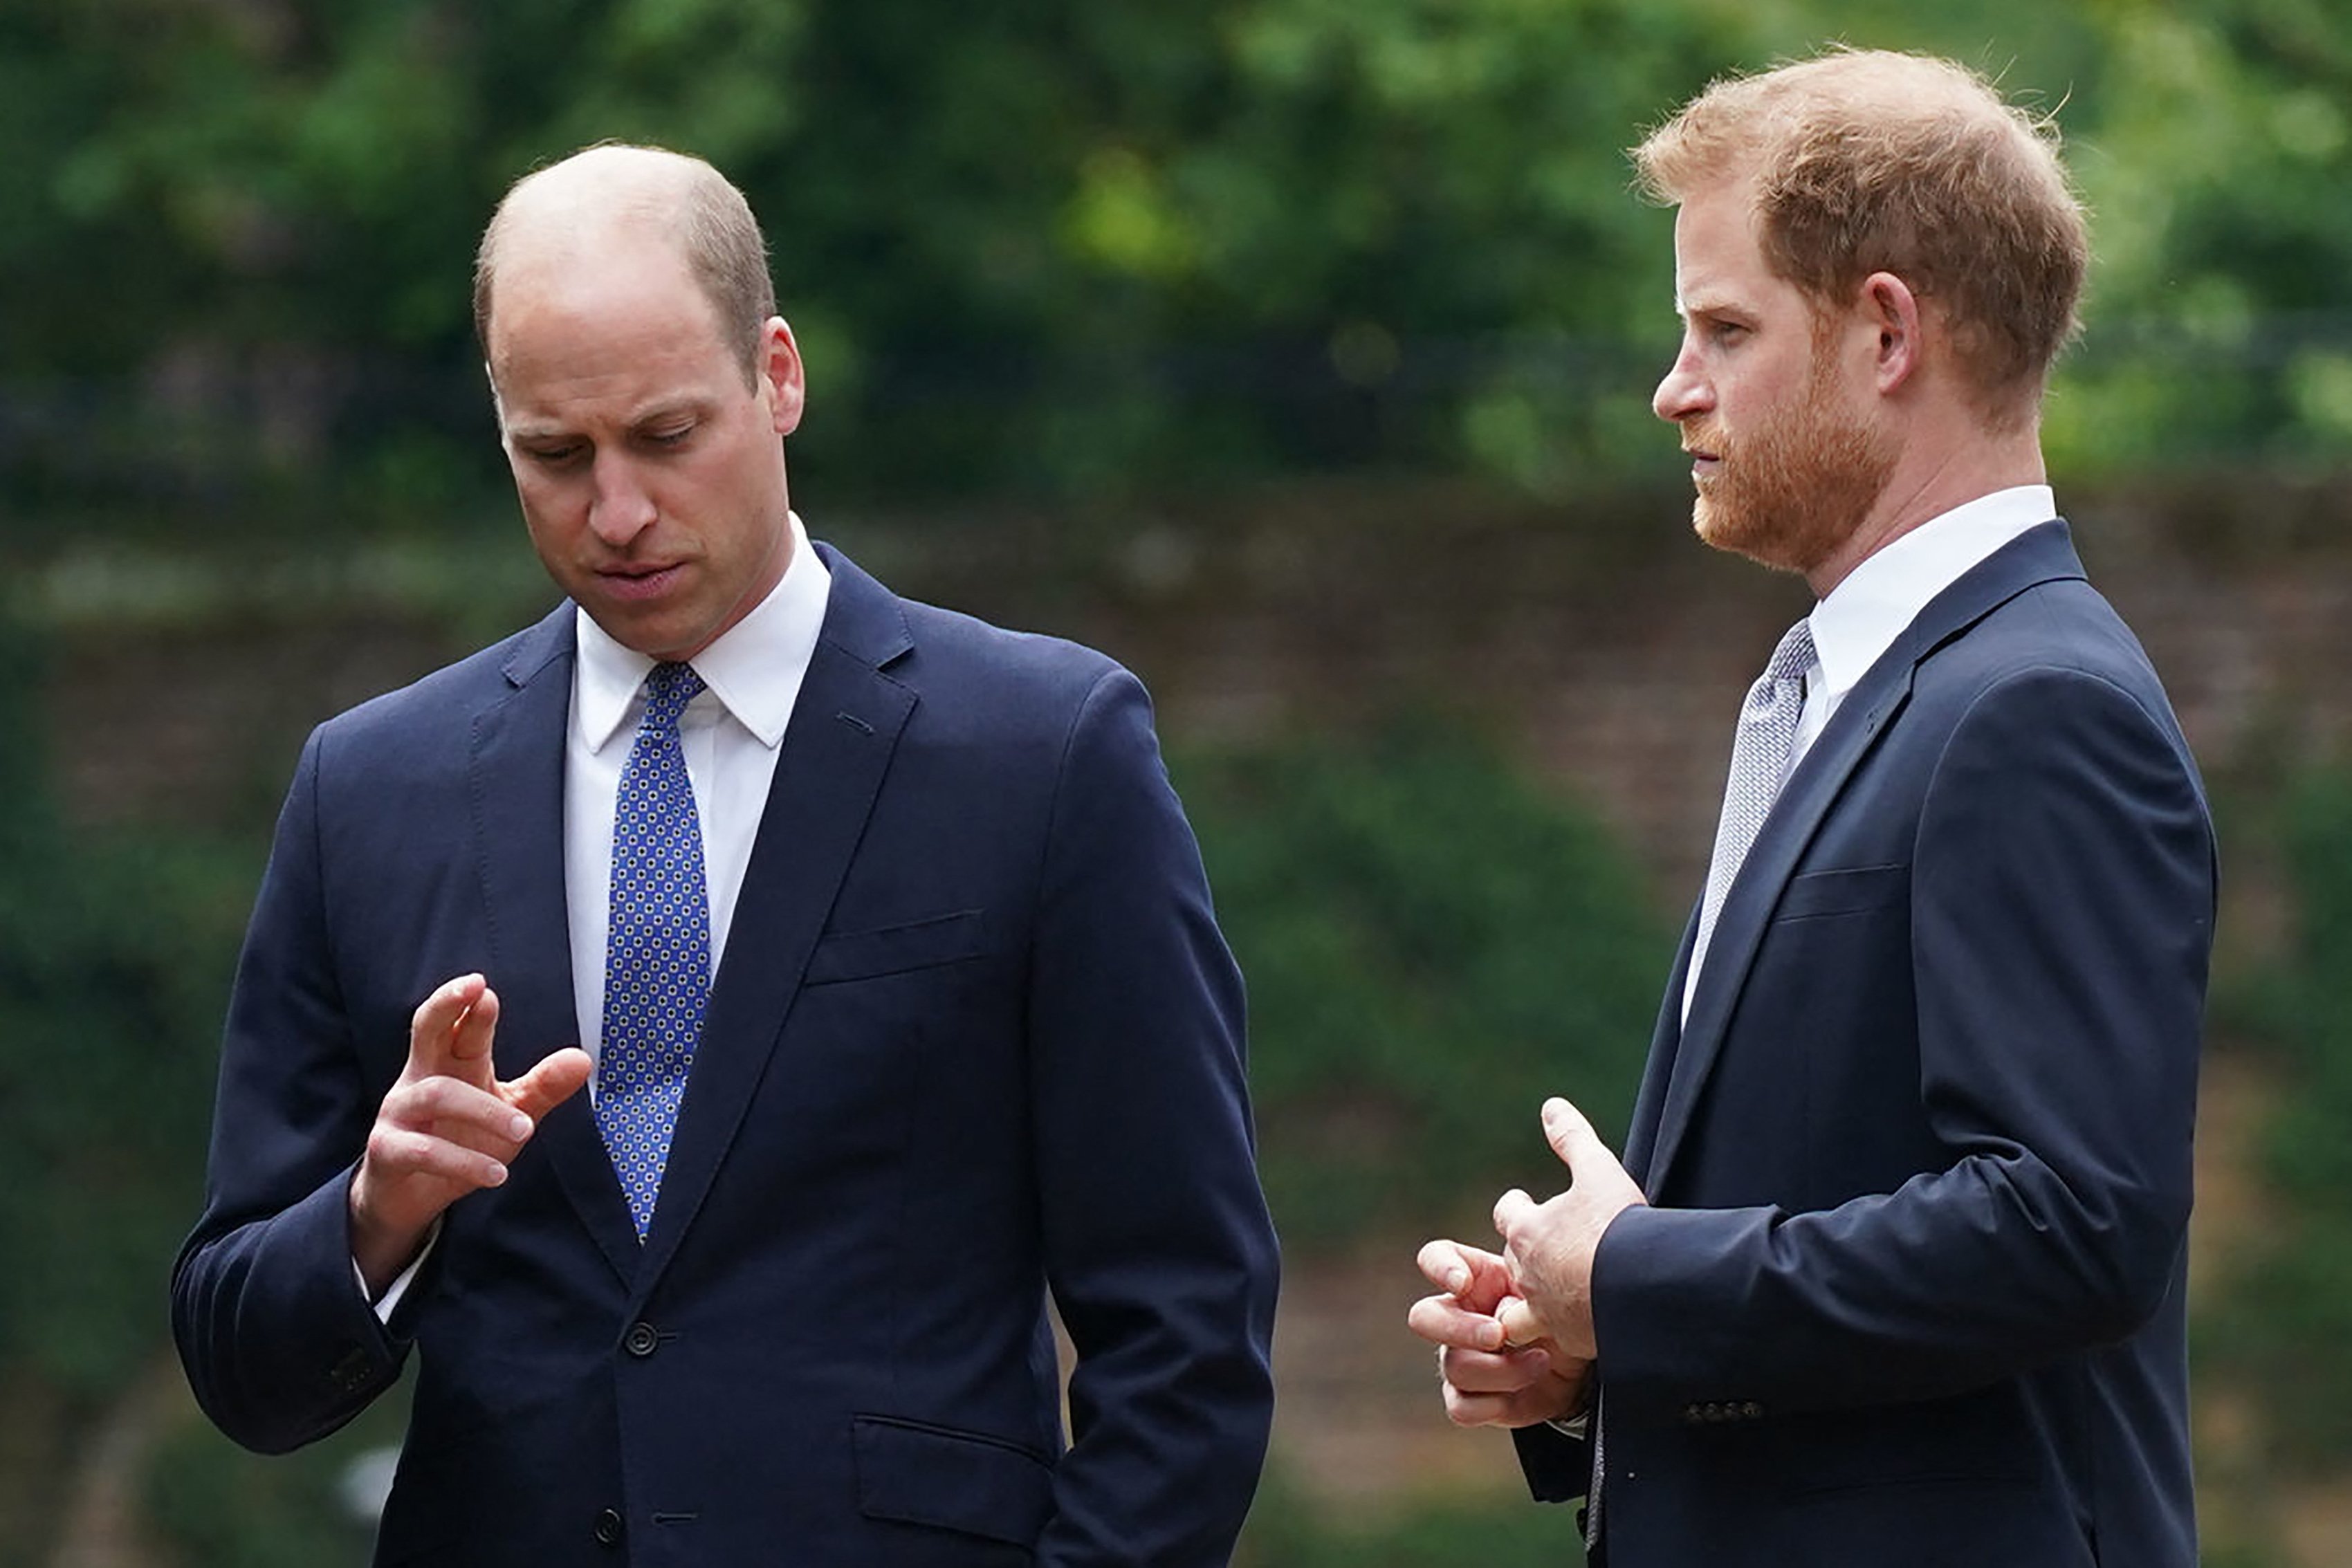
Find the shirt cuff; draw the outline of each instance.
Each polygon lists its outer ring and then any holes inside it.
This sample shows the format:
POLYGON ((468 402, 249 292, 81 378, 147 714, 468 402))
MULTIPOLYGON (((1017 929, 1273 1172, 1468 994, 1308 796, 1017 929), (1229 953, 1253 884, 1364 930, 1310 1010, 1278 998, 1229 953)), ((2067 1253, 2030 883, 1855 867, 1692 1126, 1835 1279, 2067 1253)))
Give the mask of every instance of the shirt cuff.
MULTIPOLYGON (((381 1297, 372 1301, 372 1307, 380 1322, 389 1325, 392 1316, 436 1245, 440 1232, 441 1223, 437 1218, 430 1229, 415 1259, 391 1281, 381 1297)), ((367 1295, 366 1281, 358 1262, 354 1258, 352 1263, 354 1278, 363 1298, 367 1295)))

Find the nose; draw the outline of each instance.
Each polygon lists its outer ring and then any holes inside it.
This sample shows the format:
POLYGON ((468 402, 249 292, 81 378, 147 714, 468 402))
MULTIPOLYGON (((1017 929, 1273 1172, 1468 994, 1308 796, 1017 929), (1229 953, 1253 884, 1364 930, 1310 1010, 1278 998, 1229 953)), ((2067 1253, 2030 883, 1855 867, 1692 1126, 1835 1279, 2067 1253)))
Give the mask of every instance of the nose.
POLYGON ((591 500, 589 524, 595 535, 610 547, 623 547, 653 524, 658 512, 625 454, 602 451, 595 457, 593 494, 591 500))
POLYGON ((1700 371, 1692 349, 1685 343, 1654 392, 1653 411, 1660 419, 1676 423, 1705 411, 1712 405, 1712 390, 1700 371))

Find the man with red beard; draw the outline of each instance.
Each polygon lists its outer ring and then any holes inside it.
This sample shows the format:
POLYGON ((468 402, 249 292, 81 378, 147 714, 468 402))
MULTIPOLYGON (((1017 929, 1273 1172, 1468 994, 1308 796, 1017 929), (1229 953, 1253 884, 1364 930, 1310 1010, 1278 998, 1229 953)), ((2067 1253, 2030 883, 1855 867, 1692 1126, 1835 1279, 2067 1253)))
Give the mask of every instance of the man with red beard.
POLYGON ((1438 1291, 1413 1306, 1411 1325, 1437 1346, 1451 1418, 1510 1427, 1538 1499, 1583 1499, 1588 1551, 1617 1567, 1905 1563, 2188 1567, 2197 1559, 2187 1422, 2183 1270, 2197 1061, 2215 893, 2211 830, 2197 770, 2144 652, 2084 576, 2045 479, 2037 423, 2050 364, 2073 331, 2088 243, 2047 122, 2021 114, 1968 69, 1909 55, 1842 51, 1707 89, 1634 152, 1647 192, 1675 206, 1679 353, 1654 401, 1692 455, 1700 538, 1806 580, 1818 602, 1782 641, 1742 709, 1709 877, 1670 979, 1622 1166, 1567 1100, 1547 1102, 1542 1124, 1570 1184, 1548 1203, 1507 1192, 1495 1208, 1501 1251, 1433 1240, 1419 1263, 1438 1291))

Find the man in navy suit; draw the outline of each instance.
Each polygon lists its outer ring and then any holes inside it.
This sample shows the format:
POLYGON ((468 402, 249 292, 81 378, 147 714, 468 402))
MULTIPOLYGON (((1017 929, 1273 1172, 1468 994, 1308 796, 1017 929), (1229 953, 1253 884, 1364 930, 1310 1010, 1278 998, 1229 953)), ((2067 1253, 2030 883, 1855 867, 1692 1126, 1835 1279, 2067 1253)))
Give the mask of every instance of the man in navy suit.
POLYGON ((603 146, 532 174, 508 194, 482 243, 475 304, 502 434, 534 547, 569 601, 533 628, 320 727, 300 757, 230 1002, 205 1212, 173 1273, 174 1330, 198 1400, 241 1443, 278 1452, 334 1431, 418 1361, 412 1421, 377 1541, 379 1563, 1202 1564, 1225 1563, 1255 1489, 1267 1435, 1276 1246, 1256 1179, 1244 1082, 1242 993, 1136 680, 1102 655, 900 600, 804 531, 787 503, 782 441, 802 417, 803 377, 749 207, 709 165, 656 150, 603 146), (1066 1439, 1049 1298, 1076 1347, 1066 1439), (658 818, 671 850, 631 860, 658 818), (670 1055, 638 1056, 645 1020, 670 1055))
POLYGON ((1538 1499, 1582 1500, 1589 1550, 1617 1568, 1877 1564, 2190 1568, 2196 1558, 2187 1411, 2183 1271, 2197 1062, 2214 898, 2213 841, 2198 773, 2145 653, 2084 576, 2045 483, 2037 427, 2047 370, 2071 331, 2088 246, 2050 133, 1960 67, 1897 54, 1841 52, 1706 90, 1635 153, 1649 192, 1678 208, 1675 243, 1682 347, 1654 401, 1694 457, 1696 530, 1708 543, 1802 575, 1817 601, 1748 697, 1708 887, 1673 969, 1622 1166, 1566 1100, 1547 1103, 1542 1124, 1571 1182, 1548 1203, 1511 1191, 1496 1207, 1500 1253, 1435 1240, 1419 1260, 1433 1286, 1410 1320, 1439 1350, 1447 1410, 1459 1424, 1508 1426, 1538 1499))

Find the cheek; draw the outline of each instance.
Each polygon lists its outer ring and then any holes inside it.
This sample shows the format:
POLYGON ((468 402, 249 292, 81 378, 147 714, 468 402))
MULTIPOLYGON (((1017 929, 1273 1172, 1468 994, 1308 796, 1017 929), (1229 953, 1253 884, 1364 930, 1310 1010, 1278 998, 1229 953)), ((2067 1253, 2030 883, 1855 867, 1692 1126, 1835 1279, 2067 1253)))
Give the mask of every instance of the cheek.
POLYGON ((527 532, 536 549, 543 557, 566 547, 569 540, 582 531, 584 522, 584 509, 572 503, 564 486, 549 482, 544 476, 526 476, 517 474, 517 497, 527 532))

